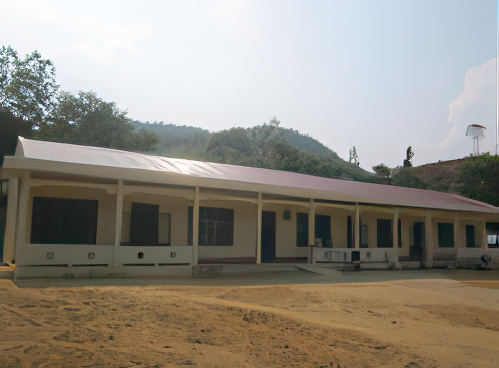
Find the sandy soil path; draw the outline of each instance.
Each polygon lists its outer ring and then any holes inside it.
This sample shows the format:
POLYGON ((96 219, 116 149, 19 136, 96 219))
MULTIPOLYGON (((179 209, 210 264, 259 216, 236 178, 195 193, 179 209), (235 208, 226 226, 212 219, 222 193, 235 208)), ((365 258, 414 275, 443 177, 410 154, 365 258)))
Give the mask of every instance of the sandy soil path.
POLYGON ((0 279, 0 367, 177 367, 182 366, 217 367, 499 367, 499 281, 464 282, 426 279, 422 280, 403 280, 371 283, 274 285, 262 286, 97 286, 53 288, 19 289, 10 281, 0 279))

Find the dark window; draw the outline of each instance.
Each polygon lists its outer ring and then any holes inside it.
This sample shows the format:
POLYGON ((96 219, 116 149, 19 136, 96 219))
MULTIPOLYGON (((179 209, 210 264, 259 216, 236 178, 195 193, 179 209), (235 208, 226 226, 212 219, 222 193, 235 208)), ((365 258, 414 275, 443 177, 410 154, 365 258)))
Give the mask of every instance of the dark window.
POLYGON ((354 247, 353 230, 352 216, 348 216, 347 219, 347 246, 348 248, 352 248, 354 247))
POLYGON ((96 244, 97 221, 98 211, 98 201, 94 200, 70 199, 38 197, 33 197, 33 206, 31 232, 31 244, 96 244))
POLYGON ((441 247, 454 247, 454 241, 453 224, 451 223, 438 223, 438 246, 441 247))
MULTIPOLYGON (((199 207, 199 233, 198 244, 205 246, 233 246, 234 215, 234 210, 232 209, 205 207, 199 207)), ((188 241, 189 245, 192 245, 193 223, 193 207, 189 205, 188 214, 188 241)))
POLYGON ((401 248, 402 246, 401 228, 401 221, 399 218, 398 223, 398 247, 401 248))
POLYGON ((300 247, 307 247, 308 245, 308 230, 309 223, 308 219, 309 217, 307 213, 297 213, 296 224, 297 224, 296 229, 297 233, 297 246, 300 247))
POLYGON ((392 220, 388 219, 377 219, 377 248, 389 248, 393 247, 392 220))
POLYGON ((315 238, 322 239, 322 246, 332 246, 331 231, 331 217, 327 215, 315 215, 315 238))
POLYGON ((154 246, 158 245, 159 219, 159 205, 140 203, 132 203, 131 207, 130 226, 130 245, 139 246, 154 246))
POLYGON ((474 248, 475 246, 475 232, 474 225, 466 225, 466 247, 470 248, 474 248))

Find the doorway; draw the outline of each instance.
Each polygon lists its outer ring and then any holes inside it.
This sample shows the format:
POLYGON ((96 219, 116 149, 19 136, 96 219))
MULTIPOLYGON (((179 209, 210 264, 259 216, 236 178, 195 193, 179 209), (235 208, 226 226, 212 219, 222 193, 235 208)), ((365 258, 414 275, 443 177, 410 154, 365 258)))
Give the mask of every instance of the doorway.
POLYGON ((261 262, 264 263, 274 262, 276 257, 276 212, 272 211, 262 211, 262 221, 261 244, 261 262))
POLYGON ((140 203, 133 202, 131 207, 130 228, 130 244, 136 246, 158 246, 159 213, 159 205, 140 203))
POLYGON ((414 222, 413 227, 413 245, 410 249, 410 255, 409 253, 410 260, 421 261, 423 257, 423 253, 424 227, 424 222, 414 222))

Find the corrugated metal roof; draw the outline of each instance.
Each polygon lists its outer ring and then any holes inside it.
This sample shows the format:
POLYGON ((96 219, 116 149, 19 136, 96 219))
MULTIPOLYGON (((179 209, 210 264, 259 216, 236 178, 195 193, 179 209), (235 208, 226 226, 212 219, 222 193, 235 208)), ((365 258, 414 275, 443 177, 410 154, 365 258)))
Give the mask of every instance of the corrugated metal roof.
POLYGON ((461 196, 433 191, 385 185, 325 178, 296 173, 265 169, 154 156, 138 153, 95 147, 31 140, 20 137, 15 157, 6 157, 4 168, 19 168, 40 171, 64 172, 69 167, 86 168, 85 176, 100 168, 98 177, 104 177, 115 178, 119 171, 120 178, 129 179, 127 173, 140 172, 141 182, 161 182, 167 184, 175 177, 175 184, 196 185, 215 188, 259 191, 277 194, 284 194, 309 198, 423 208, 468 211, 491 213, 499 213, 499 208, 461 196))

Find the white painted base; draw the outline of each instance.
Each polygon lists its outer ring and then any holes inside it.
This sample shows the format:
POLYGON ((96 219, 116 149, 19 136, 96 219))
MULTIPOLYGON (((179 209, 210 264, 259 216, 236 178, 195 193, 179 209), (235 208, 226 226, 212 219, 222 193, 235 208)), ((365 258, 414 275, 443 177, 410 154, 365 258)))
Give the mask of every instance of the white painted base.
POLYGON ((15 278, 80 278, 108 278, 162 276, 192 276, 192 266, 137 266, 115 267, 102 267, 98 266, 94 267, 40 267, 16 266, 15 278))

